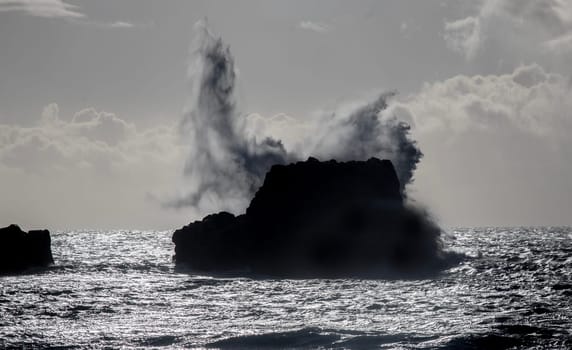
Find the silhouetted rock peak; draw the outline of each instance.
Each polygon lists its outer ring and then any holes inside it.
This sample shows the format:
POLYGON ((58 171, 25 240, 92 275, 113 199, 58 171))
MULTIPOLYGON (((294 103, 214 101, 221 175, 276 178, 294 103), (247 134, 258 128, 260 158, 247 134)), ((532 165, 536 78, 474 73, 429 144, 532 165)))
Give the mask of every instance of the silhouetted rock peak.
POLYGON ((323 162, 311 157, 307 161, 273 166, 244 214, 239 216, 224 212, 209 215, 178 230, 173 235, 177 265, 185 265, 195 270, 219 273, 227 271, 298 277, 333 276, 349 276, 415 270, 421 266, 436 265, 440 251, 439 230, 422 215, 404 206, 398 177, 391 161, 372 158, 366 161, 339 162, 332 160, 323 162))
POLYGON ((0 228, 0 273, 12 273, 22 271, 28 268, 47 266, 54 263, 51 250, 51 238, 48 230, 31 230, 27 233, 21 230, 19 226, 13 224, 7 227, 0 228))
POLYGON ((263 185, 258 191, 247 210, 247 214, 254 213, 259 210, 280 209, 285 205, 294 204, 300 205, 310 202, 326 202, 338 200, 342 201, 377 198, 401 201, 400 184, 394 168, 390 161, 371 158, 365 162, 354 161, 344 162, 331 161, 321 162, 311 156, 307 161, 284 165, 274 165, 266 175, 263 185))

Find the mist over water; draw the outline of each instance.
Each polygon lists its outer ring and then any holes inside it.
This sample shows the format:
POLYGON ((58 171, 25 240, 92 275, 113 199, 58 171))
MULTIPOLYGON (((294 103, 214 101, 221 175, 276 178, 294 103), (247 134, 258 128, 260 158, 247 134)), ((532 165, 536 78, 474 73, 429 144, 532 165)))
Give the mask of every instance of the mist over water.
POLYGON ((309 140, 301 140, 300 144, 306 145, 304 149, 288 150, 280 140, 264 136, 259 137, 248 133, 248 118, 240 112, 236 99, 237 75, 233 57, 228 46, 209 29, 204 19, 195 25, 188 76, 191 86, 189 106, 180 125, 183 142, 188 145, 188 153, 184 173, 187 185, 180 197, 170 202, 168 206, 179 207, 189 206, 212 210, 242 211, 262 182, 267 171, 275 164, 285 164, 312 156, 325 160, 334 159, 342 161, 353 160, 366 160, 372 157, 390 159, 396 168, 404 193, 405 186, 413 180, 413 174, 422 155, 415 141, 410 138, 410 126, 392 116, 382 113, 388 106, 388 100, 395 93, 383 93, 372 101, 349 112, 327 114, 318 121, 308 135, 309 140))

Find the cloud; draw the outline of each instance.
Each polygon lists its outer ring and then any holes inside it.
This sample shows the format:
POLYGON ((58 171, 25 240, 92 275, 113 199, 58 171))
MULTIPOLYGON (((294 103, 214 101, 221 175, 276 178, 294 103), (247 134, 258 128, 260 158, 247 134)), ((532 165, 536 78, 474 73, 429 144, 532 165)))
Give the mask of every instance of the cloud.
POLYGON ((15 125, 0 124, 0 191, 2 195, 0 226, 13 222, 62 228, 64 224, 73 227, 138 227, 168 228, 177 223, 185 223, 192 211, 185 213, 184 218, 177 219, 177 213, 163 213, 154 217, 148 213, 162 211, 160 202, 148 200, 150 196, 159 197, 172 190, 177 182, 184 162, 183 151, 175 126, 159 126, 145 130, 138 130, 135 125, 113 114, 89 108, 78 112, 68 119, 61 118, 57 103, 46 106, 34 125, 26 127, 15 125))
POLYGON ((482 42, 482 35, 480 25, 480 19, 476 17, 468 17, 466 18, 451 22, 446 22, 445 27, 445 40, 449 48, 454 51, 463 54, 468 59, 474 58, 482 42))
POLYGON ((572 32, 568 33, 560 36, 553 39, 548 40, 543 43, 544 48, 553 53, 558 54, 568 54, 572 53, 572 32))
POLYGON ((78 6, 67 3, 61 0, 0 0, 0 12, 16 11, 23 12, 36 17, 53 18, 83 18, 86 16, 82 12, 78 11, 78 6))
POLYGON ((433 128, 454 131, 462 131, 475 128, 484 129, 494 129, 503 121, 528 133, 539 135, 546 133, 553 135, 564 131, 561 127, 572 128, 572 118, 570 114, 572 103, 569 78, 561 75, 548 73, 538 64, 517 67, 511 74, 483 76, 479 75, 471 76, 459 75, 441 82, 425 84, 419 93, 408 99, 406 103, 397 103, 393 107, 407 107, 410 111, 417 129, 429 131, 433 128))
POLYGON ((87 19, 87 15, 80 10, 79 6, 71 4, 63 0, 0 0, 0 12, 22 12, 28 15, 44 18, 60 18, 75 23, 85 24, 108 28, 133 28, 135 24, 126 21, 106 22, 95 21, 87 19))
POLYGON ((324 23, 311 21, 302 21, 298 23, 298 28, 311 31, 318 33, 323 34, 330 32, 332 29, 332 27, 324 23))
POLYGON ((572 203, 572 147, 572 79, 568 76, 549 72, 540 64, 520 65, 509 74, 493 75, 460 75, 441 81, 425 84, 417 93, 398 99, 385 96, 341 105, 331 111, 319 111, 300 120, 281 113, 269 118, 254 113, 247 117, 244 130, 249 137, 270 137, 283 140, 285 149, 301 159, 311 155, 326 159, 332 157, 340 159, 366 158, 373 155, 392 159, 403 172, 400 178, 407 179, 415 173, 415 183, 408 187, 408 196, 427 204, 446 225, 544 225, 571 224, 568 211, 572 203), (419 148, 424 152, 423 160, 418 164, 420 157, 419 148), (409 138, 409 124, 413 137, 409 138))
POLYGON ((414 197, 423 200, 451 225, 523 225, 570 224, 568 209, 572 206, 572 121, 572 93, 570 77, 547 72, 541 65, 533 64, 519 67, 509 74, 480 76, 459 75, 443 81, 425 84, 419 92, 391 105, 390 112, 414 125, 413 133, 425 155, 417 171, 414 197))
POLYGON ((244 131, 247 137, 252 138, 258 138, 266 136, 274 139, 281 140, 285 148, 295 154, 303 154, 307 146, 305 141, 311 139, 313 133, 318 127, 315 118, 298 119, 283 113, 268 117, 253 113, 246 116, 245 128, 244 131))
MULTIPOLYGON (((405 121, 412 126, 412 133, 425 155, 415 174, 416 182, 408 189, 410 196, 426 203, 448 225, 515 225, 570 224, 569 209, 572 205, 572 100, 572 81, 570 77, 549 72, 538 64, 520 66, 509 74, 495 75, 460 75, 441 81, 427 83, 415 94, 398 99, 390 99, 386 110, 376 113, 376 103, 366 104, 361 101, 342 106, 331 112, 319 112, 301 120, 282 114, 270 117, 253 114, 247 116, 243 128, 246 138, 272 136, 283 139, 286 149, 300 155, 319 149, 335 153, 361 151, 352 140, 359 140, 358 146, 374 149, 389 136, 378 126, 388 121, 405 121), (328 146, 315 149, 316 143, 328 146), (379 129, 381 138, 373 137, 379 129)), ((33 126, 0 125, 0 192, 2 196, 0 225, 18 221, 28 226, 71 227, 127 227, 166 228, 178 226, 203 214, 193 208, 177 211, 161 209, 161 194, 185 186, 181 177, 189 152, 182 143, 180 131, 176 126, 160 126, 140 131, 136 125, 116 115, 91 108, 84 109, 64 119, 55 103, 47 106, 33 126)))
POLYGON ((570 224, 568 209, 572 206, 572 144, 572 80, 567 76, 549 72, 539 64, 520 65, 509 74, 493 75, 460 75, 441 81, 426 84, 416 93, 399 99, 382 96, 372 102, 357 101, 339 106, 332 111, 320 111, 300 119, 283 114, 267 117, 256 114, 249 115, 245 123, 246 136, 262 138, 268 136, 283 140, 285 149, 301 158, 312 155, 326 159, 330 157, 351 159, 375 156, 392 158, 401 169, 412 169, 400 177, 407 178, 415 172, 415 183, 408 187, 408 196, 427 204, 446 225, 539 225, 570 224), (418 166, 419 157, 417 146, 423 151, 424 157, 418 166), (410 141, 408 124, 412 126, 411 133, 418 143, 410 141))
POLYGON ((515 47, 525 50, 537 50, 539 45, 548 54, 559 54, 572 51, 572 2, 564 0, 480 0, 477 4, 477 13, 468 17, 451 21, 446 20, 444 38, 449 48, 464 55, 468 59, 473 59, 487 42, 496 40, 501 42, 500 46, 508 46, 510 50, 515 47))
POLYGON ((122 21, 117 21, 109 24, 110 27, 113 28, 133 28, 135 24, 131 23, 122 21))
POLYGON ((21 127, 13 125, 0 125, 0 162, 6 166, 24 169, 41 173, 52 168, 73 167, 87 167, 97 170, 109 170, 139 163, 170 161, 180 149, 178 145, 178 136, 173 127, 159 127, 139 132, 133 123, 129 123, 113 114, 89 108, 77 112, 70 121, 62 120, 59 115, 59 108, 57 104, 50 104, 44 108, 39 122, 33 127, 21 127))

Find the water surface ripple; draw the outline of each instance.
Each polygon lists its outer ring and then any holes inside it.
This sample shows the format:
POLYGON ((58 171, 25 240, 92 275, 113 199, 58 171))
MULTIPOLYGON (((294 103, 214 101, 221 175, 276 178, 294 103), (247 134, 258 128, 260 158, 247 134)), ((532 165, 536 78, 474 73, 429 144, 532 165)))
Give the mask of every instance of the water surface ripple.
POLYGON ((450 230, 446 238, 447 246, 469 255, 469 259, 436 277, 420 280, 281 280, 209 277, 173 271, 171 232, 121 231, 86 231, 54 232, 52 240, 56 266, 27 275, 0 277, 0 347, 139 348, 170 348, 193 347, 234 348, 295 347, 364 349, 373 348, 424 349, 447 349, 572 348, 572 230, 568 228, 545 227, 541 228, 491 228, 450 230))

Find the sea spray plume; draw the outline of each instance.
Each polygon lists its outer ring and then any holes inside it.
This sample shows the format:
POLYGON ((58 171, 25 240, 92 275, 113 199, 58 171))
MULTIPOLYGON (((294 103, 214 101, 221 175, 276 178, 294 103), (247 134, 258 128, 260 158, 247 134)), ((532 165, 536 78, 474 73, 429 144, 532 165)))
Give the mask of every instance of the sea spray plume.
POLYGON ((275 164, 284 164, 310 156, 316 156, 321 159, 356 160, 365 160, 371 157, 388 158, 394 163, 404 191, 404 186, 412 181, 414 171, 422 155, 415 142, 409 138, 409 125, 382 113, 387 107, 387 100, 395 93, 384 93, 374 101, 347 113, 337 112, 316 124, 315 130, 301 143, 307 146, 297 152, 287 152, 279 140, 268 138, 260 140, 248 132, 247 118, 239 113, 235 96, 236 73, 233 58, 227 45, 210 31, 205 20, 195 24, 195 37, 191 50, 191 60, 188 73, 191 84, 191 92, 188 108, 181 123, 181 133, 189 149, 184 171, 187 187, 182 196, 168 204, 175 207, 192 206, 202 211, 210 209, 225 210, 236 212, 245 208, 247 203, 261 183, 266 172, 275 164))
POLYGON ((205 20, 195 24, 195 37, 191 50, 192 61, 189 65, 188 75, 192 86, 189 106, 181 124, 182 136, 190 146, 184 172, 189 181, 189 187, 186 194, 170 205, 177 207, 188 206, 201 207, 214 205, 219 209, 234 211, 244 209, 246 202, 260 184, 266 172, 275 164, 282 164, 288 162, 288 156, 281 142, 267 137, 261 141, 246 136, 245 124, 236 108, 235 88, 236 74, 233 58, 227 45, 209 30, 205 20))
POLYGON ((223 211, 206 217, 174 232, 177 265, 188 264, 193 268, 204 271, 252 271, 267 275, 305 277, 329 276, 379 276, 406 273, 413 275, 440 270, 448 264, 449 258, 442 249, 440 238, 441 230, 423 210, 418 210, 405 201, 405 186, 413 180, 413 174, 423 154, 411 138, 409 125, 386 113, 388 99, 395 93, 380 94, 373 102, 348 110, 342 110, 307 125, 315 125, 307 136, 298 135, 304 148, 295 153, 287 152, 280 141, 268 138, 259 143, 249 128, 248 119, 237 113, 235 95, 236 74, 229 48, 209 31, 203 21, 196 25, 197 36, 193 49, 189 75, 193 84, 190 107, 180 126, 190 148, 185 170, 191 189, 175 206, 192 206, 202 211, 206 209, 223 210, 244 213, 238 216, 223 211), (304 162, 291 162, 307 156, 318 156, 324 162, 311 158, 304 162), (246 201, 253 200, 245 211, 246 201))
POLYGON ((312 154, 320 158, 326 159, 333 158, 344 161, 353 160, 365 160, 371 157, 375 157, 391 160, 396 168, 403 192, 406 185, 412 182, 414 172, 423 155, 416 142, 410 138, 410 126, 394 117, 381 113, 388 107, 387 100, 396 94, 390 92, 379 95, 376 100, 349 113, 342 113, 336 112, 326 115, 321 125, 325 125, 310 144, 312 154))

